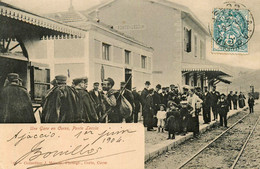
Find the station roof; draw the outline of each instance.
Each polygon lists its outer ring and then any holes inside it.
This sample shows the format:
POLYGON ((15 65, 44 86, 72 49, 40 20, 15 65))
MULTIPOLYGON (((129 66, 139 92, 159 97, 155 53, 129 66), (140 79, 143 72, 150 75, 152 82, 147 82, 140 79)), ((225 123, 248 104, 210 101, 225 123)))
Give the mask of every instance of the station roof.
POLYGON ((84 37, 84 31, 81 30, 70 25, 67 25, 63 23, 38 15, 22 9, 16 7, 0 1, 0 39, 4 39, 9 38, 15 39, 18 36, 29 36, 34 35, 37 37, 41 38, 45 36, 67 36, 71 37, 76 38, 84 37))
POLYGON ((220 66, 211 64, 206 64, 208 63, 204 64, 200 63, 201 64, 189 63, 182 63, 182 72, 203 72, 210 73, 214 74, 218 76, 230 76, 225 69, 220 66))

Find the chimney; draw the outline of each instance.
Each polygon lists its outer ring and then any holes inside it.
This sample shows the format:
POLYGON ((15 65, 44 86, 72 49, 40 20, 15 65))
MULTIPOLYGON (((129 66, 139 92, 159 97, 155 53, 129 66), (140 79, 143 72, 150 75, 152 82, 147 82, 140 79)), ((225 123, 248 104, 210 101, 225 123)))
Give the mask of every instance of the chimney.
POLYGON ((70 0, 70 6, 68 10, 70 11, 74 11, 73 3, 72 0, 70 0))

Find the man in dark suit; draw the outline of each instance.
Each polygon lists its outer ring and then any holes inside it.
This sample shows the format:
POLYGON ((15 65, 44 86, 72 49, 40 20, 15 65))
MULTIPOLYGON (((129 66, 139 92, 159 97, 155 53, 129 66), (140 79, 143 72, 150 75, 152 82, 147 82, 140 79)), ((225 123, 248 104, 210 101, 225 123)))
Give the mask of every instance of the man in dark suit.
POLYGON ((217 104, 220 96, 220 94, 217 90, 216 92, 216 86, 214 85, 212 89, 211 93, 210 97, 211 95, 210 101, 211 99, 211 106, 214 118, 214 121, 218 119, 218 114, 217 110, 218 108, 217 104))
MULTIPOLYGON (((154 112, 155 110, 154 114, 157 115, 157 111, 160 109, 161 99, 159 92, 161 89, 161 85, 159 84, 157 85, 156 86, 153 97, 154 109, 155 107, 154 112)), ((157 122, 158 120, 155 116, 154 123, 154 127, 157 127, 157 122)))
POLYGON ((92 123, 96 123, 100 120, 97 118, 99 118, 96 112, 95 103, 93 99, 90 95, 88 91, 87 92, 88 78, 86 77, 80 77, 82 78, 77 78, 73 79, 73 83, 80 99, 79 103, 80 103, 81 114, 80 116, 81 122, 92 123))
POLYGON ((168 101, 168 94, 166 94, 166 89, 164 86, 162 89, 162 93, 160 93, 161 100, 161 104, 167 105, 168 101))
POLYGON ((153 99, 154 89, 149 89, 149 91, 147 92, 149 92, 145 100, 144 113, 146 116, 147 131, 154 131, 153 127, 154 125, 153 120, 155 115, 154 114, 154 106, 153 99))
POLYGON ((237 110, 238 98, 237 91, 236 91, 232 98, 232 99, 234 110, 237 110))
POLYGON ((232 101, 233 93, 231 90, 227 97, 228 107, 229 105, 229 110, 232 110, 232 101))
POLYGON ((138 114, 140 111, 141 97, 137 91, 136 92, 136 87, 134 87, 132 93, 134 98, 134 102, 135 108, 134 107, 133 111, 134 109, 133 114, 134 123, 137 123, 138 121, 138 114))
MULTIPOLYGON (((92 90, 89 92, 91 97, 93 98, 95 105, 96 112, 98 116, 99 120, 100 120, 103 115, 102 97, 100 92, 99 91, 99 83, 97 82, 96 81, 93 85, 93 90, 92 90)), ((105 120, 101 121, 99 122, 105 123, 105 120)))
POLYGON ((211 122, 211 114, 210 109, 211 105, 210 98, 211 100, 210 92, 208 90, 207 86, 204 87, 205 91, 203 95, 203 105, 202 103, 203 111, 203 119, 205 124, 207 124, 211 122))
POLYGON ((141 101, 142 109, 143 123, 145 127, 147 126, 146 111, 144 110, 146 102, 146 98, 149 93, 149 92, 148 90, 151 84, 149 81, 146 81, 145 83, 145 87, 141 93, 141 101))
POLYGON ((254 108, 254 101, 255 103, 254 98, 252 95, 253 94, 250 94, 248 100, 248 104, 250 112, 251 113, 255 112, 254 111, 253 106, 254 108))

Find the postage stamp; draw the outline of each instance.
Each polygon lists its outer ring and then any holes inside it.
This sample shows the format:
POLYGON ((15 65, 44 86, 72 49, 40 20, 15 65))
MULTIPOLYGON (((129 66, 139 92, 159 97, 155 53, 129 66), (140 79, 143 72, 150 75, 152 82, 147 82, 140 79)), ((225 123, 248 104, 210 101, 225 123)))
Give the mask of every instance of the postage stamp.
POLYGON ((213 8, 213 16, 212 45, 212 52, 223 52, 234 53, 247 54, 249 46, 248 42, 252 36, 254 31, 254 22, 253 17, 250 10, 246 9, 245 6, 237 4, 228 3, 224 8, 213 8))

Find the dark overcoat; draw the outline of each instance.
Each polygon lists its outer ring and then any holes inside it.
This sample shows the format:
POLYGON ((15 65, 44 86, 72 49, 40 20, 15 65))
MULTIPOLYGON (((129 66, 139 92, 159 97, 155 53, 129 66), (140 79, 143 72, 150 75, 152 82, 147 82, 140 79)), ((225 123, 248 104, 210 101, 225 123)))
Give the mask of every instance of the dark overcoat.
POLYGON ((36 121, 33 110, 31 101, 28 93, 27 92, 26 88, 23 87, 15 84, 10 84, 4 88, 3 89, 0 96, 0 122, 3 123, 35 123, 36 121))

